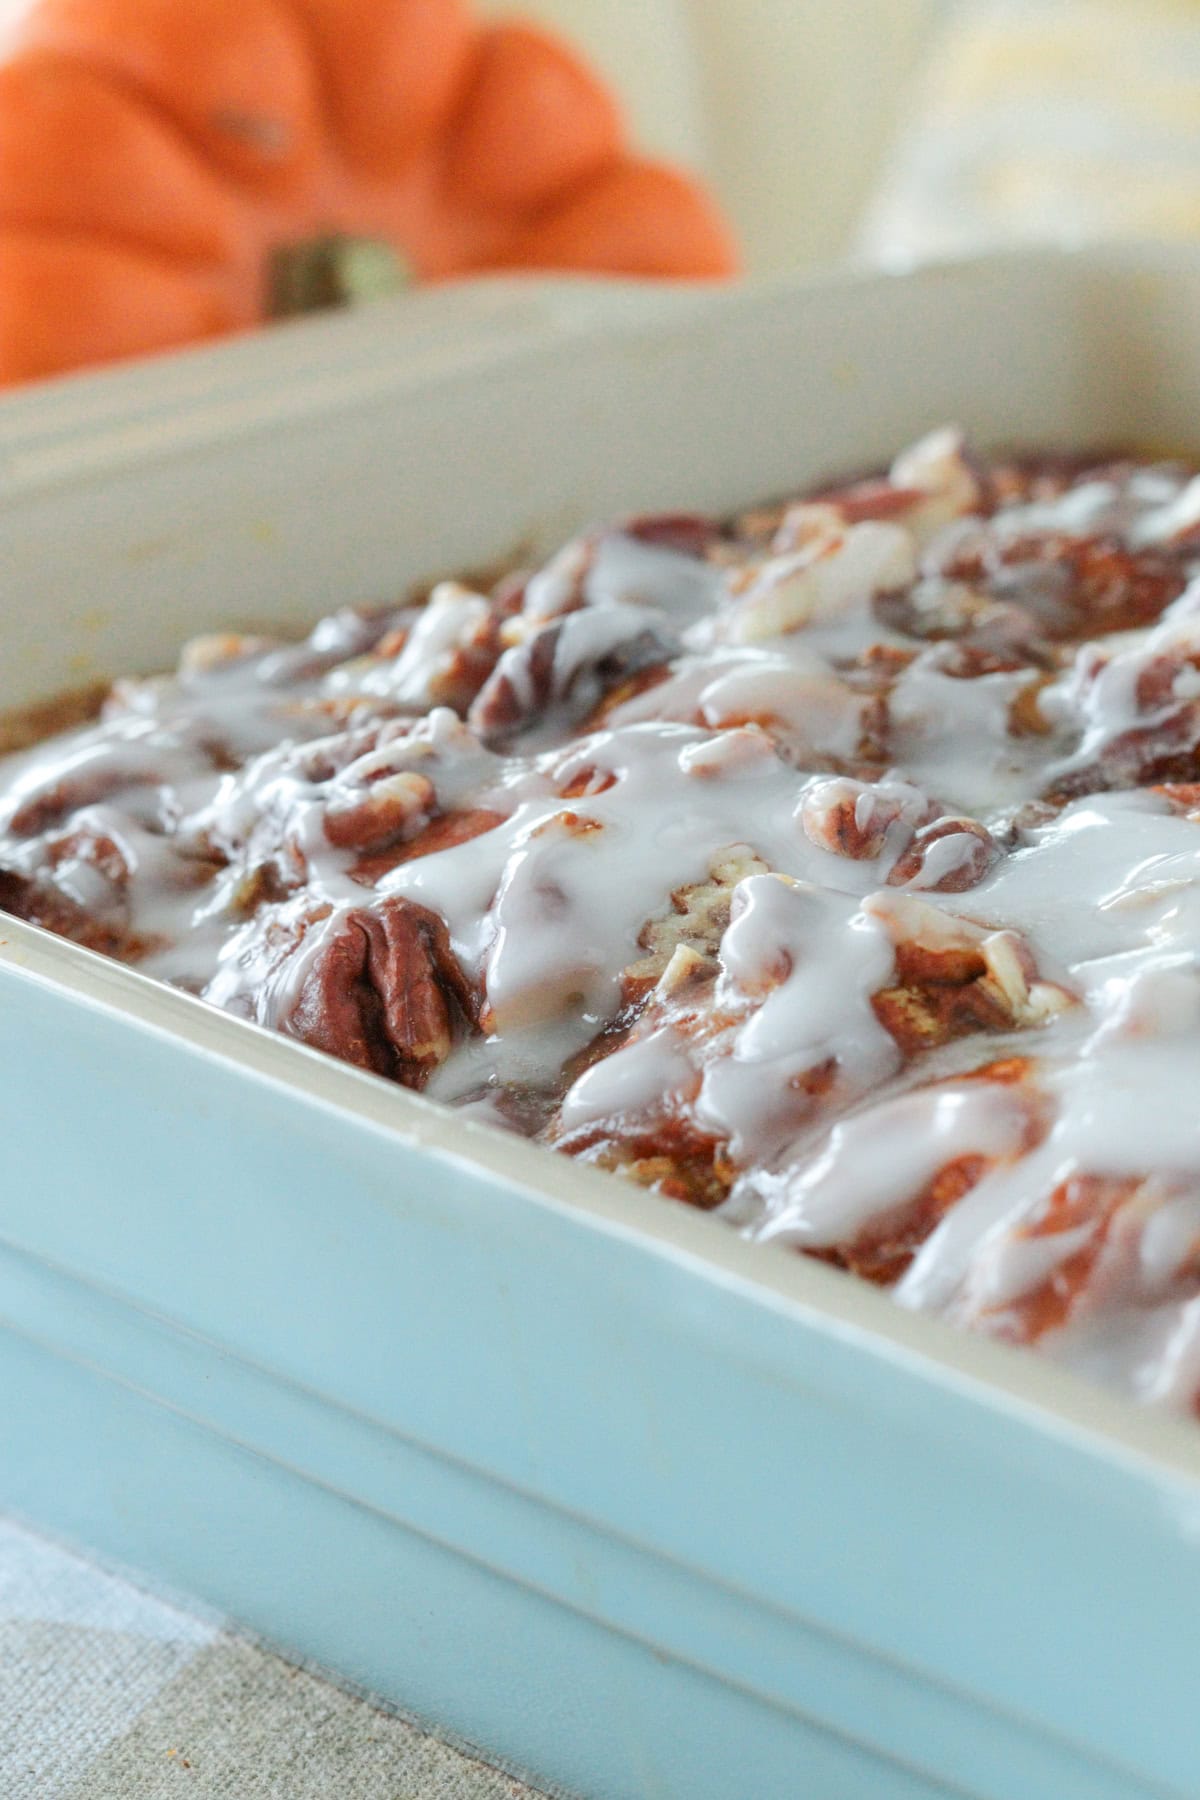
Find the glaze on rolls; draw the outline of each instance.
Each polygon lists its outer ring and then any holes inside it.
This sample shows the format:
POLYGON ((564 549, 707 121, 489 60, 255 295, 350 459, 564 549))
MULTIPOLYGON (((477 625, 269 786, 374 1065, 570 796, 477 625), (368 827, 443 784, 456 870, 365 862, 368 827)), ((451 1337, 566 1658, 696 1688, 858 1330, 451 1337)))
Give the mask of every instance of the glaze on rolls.
POLYGON ((834 1263, 891 1289, 899 1302, 1041 1350, 1143 1399, 1200 1410, 1200 830, 1200 479, 1182 465, 1087 457, 978 458, 947 428, 904 450, 889 471, 721 522, 690 516, 636 518, 582 534, 541 569, 507 575, 487 592, 445 581, 420 605, 332 614, 300 645, 226 636, 192 642, 173 677, 116 683, 97 722, 39 745, 0 770, 0 905, 228 1010, 725 1219, 739 1231, 834 1263))

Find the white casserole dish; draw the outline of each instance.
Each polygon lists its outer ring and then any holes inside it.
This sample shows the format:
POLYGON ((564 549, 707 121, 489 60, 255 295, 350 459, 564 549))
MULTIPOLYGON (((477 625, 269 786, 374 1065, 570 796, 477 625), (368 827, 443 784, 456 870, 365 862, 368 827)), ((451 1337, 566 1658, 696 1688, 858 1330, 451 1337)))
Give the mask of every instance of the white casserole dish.
MULTIPOLYGON (((0 1503, 209 1601, 515 1767, 603 1800, 875 1799, 1110 1800, 1196 1795, 1200 1765, 1200 1430, 1130 1408, 1025 1355, 960 1337, 829 1270, 742 1243, 725 1227, 471 1123, 9 919, 0 923, 0 1503)), ((1200 401, 1200 257, 1137 252, 1003 258, 960 267, 714 294, 502 283, 31 392, 0 407, 0 562, 5 590, 0 705, 13 706, 104 673, 165 665, 190 632, 243 624, 299 627, 336 602, 386 597, 419 578, 549 542, 589 517, 636 507, 731 507, 837 469, 869 465, 937 421, 959 418, 979 440, 1193 446, 1200 401)))

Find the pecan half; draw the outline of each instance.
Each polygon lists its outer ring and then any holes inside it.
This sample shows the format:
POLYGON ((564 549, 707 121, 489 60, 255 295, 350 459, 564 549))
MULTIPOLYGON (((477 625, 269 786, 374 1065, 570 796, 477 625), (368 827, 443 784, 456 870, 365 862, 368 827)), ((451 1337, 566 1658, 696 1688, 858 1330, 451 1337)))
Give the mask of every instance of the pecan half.
POLYGON ((573 722, 583 718, 633 674, 662 662, 671 649, 657 629, 654 615, 639 607, 624 604, 580 608, 544 625, 505 651, 468 711, 468 722, 488 742, 536 723, 554 706, 565 706, 573 722))
POLYGON ((352 880, 364 886, 374 886, 389 872, 403 863, 456 847, 504 823, 505 815, 487 808, 468 808, 435 815, 416 836, 363 855, 348 872, 352 880))
POLYGON ((134 963, 160 945, 157 941, 131 933, 124 919, 123 911, 104 916, 88 911, 47 882, 33 880, 11 871, 0 869, 0 911, 45 929, 98 953, 126 963, 134 963))
POLYGON ((337 848, 367 853, 383 849, 410 831, 414 832, 429 820, 436 808, 436 794, 433 784, 423 775, 403 770, 384 777, 369 785, 336 795, 325 810, 324 829, 328 841, 337 848))
POLYGON ((283 1024, 290 1035, 341 1059, 419 1090, 450 1053, 460 1022, 474 1020, 477 1000, 450 947, 446 926, 436 915, 402 897, 389 897, 376 906, 334 916, 325 928, 328 936, 307 974, 294 1008, 283 1024))
POLYGON ((722 529, 716 521, 704 515, 688 513, 638 515, 626 521, 623 529, 626 535, 644 544, 701 559, 722 540, 722 529))

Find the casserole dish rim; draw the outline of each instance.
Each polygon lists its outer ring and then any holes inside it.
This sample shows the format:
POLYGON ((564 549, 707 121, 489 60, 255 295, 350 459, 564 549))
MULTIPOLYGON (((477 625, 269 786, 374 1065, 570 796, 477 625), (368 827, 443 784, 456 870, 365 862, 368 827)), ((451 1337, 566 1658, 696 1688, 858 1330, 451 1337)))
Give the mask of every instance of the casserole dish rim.
MULTIPOLYGON (((1101 281, 1109 273, 1152 281, 1200 275, 1200 247, 1133 243, 1008 249, 968 256, 771 277, 720 290, 704 285, 673 289, 593 278, 497 277, 378 304, 356 316, 297 321, 262 337, 237 339, 60 379, 0 398, 0 509, 167 456, 176 462, 227 437, 270 431, 313 412, 346 411, 363 396, 436 386, 446 375, 539 356, 549 335, 586 342, 591 333, 631 339, 699 317, 734 316, 813 294, 878 290, 892 283, 929 285, 995 270, 1045 269, 1101 281), (408 342, 391 344, 385 333, 407 307, 408 342)), ((244 1075, 302 1092, 309 1102, 451 1162, 468 1162, 504 1188, 510 1199, 569 1213, 594 1228, 624 1235, 702 1275, 921 1370, 933 1382, 958 1389, 1129 1468, 1184 1484, 1200 1500, 1200 1431, 1188 1419, 1135 1404, 1039 1356, 900 1308, 885 1292, 782 1247, 747 1243, 728 1225, 512 1135, 211 1007, 198 999, 19 920, 0 914, 0 960, 15 972, 203 1054, 234 1063, 244 1075)))

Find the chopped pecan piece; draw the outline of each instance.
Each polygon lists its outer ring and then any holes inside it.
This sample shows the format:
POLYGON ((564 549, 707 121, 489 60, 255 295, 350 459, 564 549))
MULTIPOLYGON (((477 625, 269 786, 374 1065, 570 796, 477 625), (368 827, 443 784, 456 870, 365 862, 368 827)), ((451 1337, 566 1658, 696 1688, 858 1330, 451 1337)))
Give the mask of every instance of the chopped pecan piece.
POLYGON ((961 892, 978 885, 997 861, 1002 852, 986 827, 973 819, 945 816, 919 828, 889 873, 888 884, 894 886, 909 886, 933 892, 961 892))
POLYGON ((875 860, 896 843, 904 845, 917 825, 926 821, 936 810, 917 789, 904 783, 869 783, 837 777, 813 782, 803 794, 799 816, 806 835, 815 846, 856 861, 875 860))
POLYGON ((645 544, 701 559, 722 540, 721 527, 711 518, 700 514, 676 513, 640 515, 626 522, 624 529, 626 535, 645 544))
POLYGON ((1075 1003, 1072 996, 1057 984, 1040 979, 1027 945, 1012 931, 989 932, 967 920, 954 918, 912 895, 876 895, 871 906, 885 924, 895 944, 895 983, 872 996, 873 1011, 907 1058, 916 1056, 976 1032, 995 1032, 1038 1027, 1075 1003))
POLYGON ((643 997, 658 983, 681 949, 709 958, 714 957, 729 920, 733 893, 739 882, 752 874, 767 872, 767 865, 746 846, 733 846, 713 861, 709 881, 682 888, 672 895, 672 911, 644 926, 638 941, 646 955, 626 968, 623 985, 628 999, 643 997))
POLYGON ((721 1205, 727 1199, 735 1173, 725 1154, 722 1140, 705 1133, 683 1118, 658 1120, 651 1129, 615 1137, 598 1128, 554 1140, 556 1149, 593 1165, 619 1174, 668 1198, 706 1211, 721 1205))

